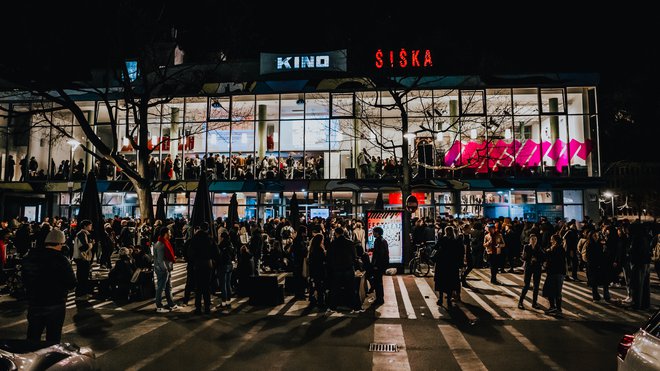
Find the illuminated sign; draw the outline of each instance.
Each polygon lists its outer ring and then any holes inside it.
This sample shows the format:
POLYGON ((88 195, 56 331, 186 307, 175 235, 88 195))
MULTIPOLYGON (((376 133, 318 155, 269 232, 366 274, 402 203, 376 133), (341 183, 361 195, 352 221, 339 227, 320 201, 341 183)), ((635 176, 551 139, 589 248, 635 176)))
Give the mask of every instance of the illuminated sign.
POLYGON ((264 74, 305 70, 343 71, 346 71, 347 62, 346 60, 347 54, 346 50, 337 50, 334 51, 314 53, 294 54, 285 54, 261 53, 260 58, 260 73, 264 74))
POLYGON ((375 239, 372 228, 379 227, 383 228, 383 237, 388 243, 390 262, 392 264, 399 264, 403 263, 403 233, 402 229, 403 215, 402 211, 369 211, 367 214, 367 225, 368 229, 367 246, 369 250, 373 248, 375 239))
POLYGON ((375 53, 375 67, 378 69, 392 69, 396 68, 401 69, 406 69, 432 67, 433 65, 431 50, 427 49, 409 49, 401 48, 398 52, 393 50, 386 50, 378 49, 375 53))

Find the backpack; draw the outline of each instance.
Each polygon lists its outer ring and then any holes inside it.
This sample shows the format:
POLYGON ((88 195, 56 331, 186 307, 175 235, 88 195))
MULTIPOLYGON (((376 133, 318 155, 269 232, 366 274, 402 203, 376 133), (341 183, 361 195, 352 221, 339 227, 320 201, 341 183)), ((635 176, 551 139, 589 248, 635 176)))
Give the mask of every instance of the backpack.
POLYGON ((652 249, 652 256, 651 258, 652 262, 656 263, 660 262, 660 238, 657 238, 656 236, 655 243, 655 244, 652 249))

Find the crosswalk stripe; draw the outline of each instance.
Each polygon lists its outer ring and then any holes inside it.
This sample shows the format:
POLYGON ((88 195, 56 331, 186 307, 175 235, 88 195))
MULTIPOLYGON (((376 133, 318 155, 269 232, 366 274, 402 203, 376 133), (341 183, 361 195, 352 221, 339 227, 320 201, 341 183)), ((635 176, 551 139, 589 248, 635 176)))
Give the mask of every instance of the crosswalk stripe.
POLYGON ((411 369, 409 362, 404 340, 402 325, 398 324, 377 324, 374 325, 374 343, 396 343, 399 347, 399 352, 372 352, 372 358, 373 370, 384 371, 403 371, 411 369))
POLYGON ((444 339, 447 343, 452 354, 461 369, 466 370, 488 370, 476 354, 463 335, 458 329, 450 325, 437 325, 444 339))
POLYGON ((605 306, 601 305, 597 305, 591 304, 591 294, 584 292, 584 288, 576 287, 569 285, 564 288, 563 292, 567 293, 571 296, 575 297, 576 299, 586 303, 592 307, 592 310, 597 310, 606 313, 610 315, 621 319, 625 321, 629 321, 632 320, 626 316, 636 317, 636 320, 641 320, 646 319, 641 316, 635 313, 625 313, 620 311, 616 311, 605 306))
MULTIPOLYGON (((591 318, 599 320, 605 320, 609 319, 608 314, 599 311, 600 308, 594 308, 590 299, 586 300, 584 296, 578 295, 571 290, 567 290, 571 287, 565 285, 565 290, 562 290, 563 301, 562 310, 564 312, 566 305, 577 309, 582 312, 578 314, 574 312, 580 318, 585 319, 589 319, 591 318), (586 306, 592 307, 590 309, 586 306), (584 305, 580 304, 584 302, 584 305)), ((544 279, 542 279, 539 285, 542 287, 544 283, 544 279)), ((515 277, 516 281, 522 280, 520 277, 515 277)))
POLYGON ((476 302, 480 305, 482 309, 483 309, 489 313, 493 319, 497 320, 501 320, 505 319, 487 303, 477 294, 470 289, 469 288, 465 290, 464 291, 476 302))
MULTIPOLYGON (((405 286, 404 281, 402 276, 398 275, 397 279, 399 287, 399 290, 401 294, 408 319, 417 319, 415 312, 406 287, 405 286)), ((428 301, 427 304, 428 306, 428 301)))
MULTIPOLYGON (((520 295, 503 286, 498 286, 488 283, 489 278, 482 273, 477 271, 475 273, 483 279, 482 283, 488 286, 492 289, 503 293, 502 295, 498 295, 490 298, 497 306, 508 314, 511 318, 515 319, 528 320, 540 319, 555 320, 557 319, 553 317, 548 317, 533 310, 521 310, 517 308, 518 299, 520 295)), ((498 275, 498 279, 502 281, 502 277, 498 275)))
POLYGON ((126 369, 129 371, 134 371, 139 370, 143 368, 156 360, 162 356, 170 352, 186 342, 190 339, 209 327, 212 324, 218 320, 217 318, 215 319, 211 319, 206 321, 197 328, 193 330, 188 332, 184 335, 180 337, 176 340, 163 347, 160 351, 152 354, 144 358, 139 362, 126 369))
POLYGON ((438 319, 443 317, 438 308, 437 301, 438 299, 434 292, 426 280, 426 279, 419 277, 414 278, 415 283, 423 298, 426 303, 427 307, 431 313, 433 319, 438 319))
MULTIPOLYGON (((107 335, 108 338, 115 339, 120 345, 126 344, 133 340, 152 332, 170 322, 166 317, 153 316, 155 317, 150 317, 139 323, 126 328, 114 330, 107 335)), ((99 351, 95 351, 96 357, 98 358, 120 346, 116 345, 108 349, 99 351)))
MULTIPOLYGON (((549 317, 543 313, 532 308, 529 308, 525 310, 521 310, 516 307, 518 315, 522 312, 531 313, 535 313, 534 318, 515 318, 518 319, 557 319, 553 317, 549 317)), ((584 317, 567 309, 562 306, 562 311, 565 317, 576 319, 580 319, 584 317)), ((522 287, 519 287, 515 290, 518 292, 514 292, 503 286, 497 286, 501 289, 507 292, 511 295, 518 300, 522 291, 522 287)), ((506 284, 513 285, 524 286, 524 281, 520 284, 514 282, 503 276, 498 276, 498 279, 502 282, 506 284)), ((531 289, 528 295, 532 294, 531 289)))
MULTIPOLYGON (((85 326, 85 323, 76 323, 75 321, 71 323, 62 327, 62 334, 70 333, 71 332, 81 327, 85 326)), ((100 318, 96 317, 95 316, 94 321, 105 320, 112 318, 115 315, 104 314, 100 314, 100 318)), ((88 325, 91 323, 87 323, 88 325)))
POLYGON ((283 314, 286 316, 301 316, 305 309, 309 308, 309 302, 305 300, 296 300, 291 307, 283 314))
POLYGON ((381 318, 400 318, 399 310, 392 276, 383 276, 384 299, 384 303, 375 310, 376 317, 381 318))
POLYGON ((286 296, 284 299, 284 303, 278 305, 268 312, 267 316, 272 316, 276 315, 287 305, 294 299, 294 296, 286 296))
POLYGON ((536 354, 541 360, 549 369, 556 370, 562 370, 563 368, 555 362, 547 355, 544 353, 536 346, 526 337, 511 325, 505 325, 504 328, 517 340, 527 349, 533 354, 536 354))
POLYGON ((209 365, 210 365, 208 369, 215 370, 220 369, 228 359, 232 358, 236 353, 239 350, 247 344, 261 331, 265 324, 263 321, 254 325, 237 341, 232 341, 227 349, 227 351, 214 361, 210 362, 209 365))

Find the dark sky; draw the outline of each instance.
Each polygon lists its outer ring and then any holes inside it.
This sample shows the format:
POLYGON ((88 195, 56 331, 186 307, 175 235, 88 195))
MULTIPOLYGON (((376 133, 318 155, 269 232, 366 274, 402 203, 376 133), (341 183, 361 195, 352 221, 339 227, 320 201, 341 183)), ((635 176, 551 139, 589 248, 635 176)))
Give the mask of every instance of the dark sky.
POLYGON ((658 22, 652 10, 621 3, 611 9, 602 2, 590 8, 581 8, 574 2, 528 2, 511 7, 501 2, 431 2, 399 1, 396 6, 376 1, 298 1, 278 2, 234 1, 171 1, 163 8, 160 1, 114 1, 48 2, 23 0, 4 9, 0 28, 5 40, 0 62, 6 72, 7 67, 29 70, 35 78, 76 75, 91 65, 105 65, 109 59, 122 59, 117 50, 139 50, 139 45, 154 36, 165 38, 173 25, 180 29, 179 40, 190 57, 202 59, 206 51, 225 50, 231 58, 257 58, 259 51, 286 52, 317 51, 348 48, 356 56, 381 48, 433 48, 442 70, 448 73, 597 72, 601 74, 599 98, 604 158, 657 158, 656 151, 651 151, 660 132, 660 94, 656 93, 659 86, 660 44, 656 39, 658 22), (621 108, 630 112, 635 123, 618 123, 612 118, 621 108))

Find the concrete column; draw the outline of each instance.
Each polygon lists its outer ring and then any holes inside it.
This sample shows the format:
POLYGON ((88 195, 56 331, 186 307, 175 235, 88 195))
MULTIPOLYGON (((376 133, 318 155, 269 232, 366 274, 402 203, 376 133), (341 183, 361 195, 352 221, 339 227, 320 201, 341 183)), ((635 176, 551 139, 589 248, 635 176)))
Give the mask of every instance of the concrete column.
MULTIPOLYGON (((172 107, 170 118, 170 150, 170 154, 173 162, 178 153, 178 149, 179 139, 174 140, 171 138, 178 138, 179 134, 180 111, 177 107, 172 107)), ((182 158, 182 167, 184 167, 183 160, 182 158)))
POLYGON ((258 141, 257 154, 257 162, 261 160, 265 155, 267 148, 267 125, 266 121, 267 115, 267 106, 262 104, 261 103, 258 107, 257 140, 258 141))
MULTIPOLYGON (((552 144, 558 139, 559 135, 559 116, 550 116, 550 140, 552 144)), ((549 112, 552 113, 558 112, 558 98, 549 98, 549 112)))

